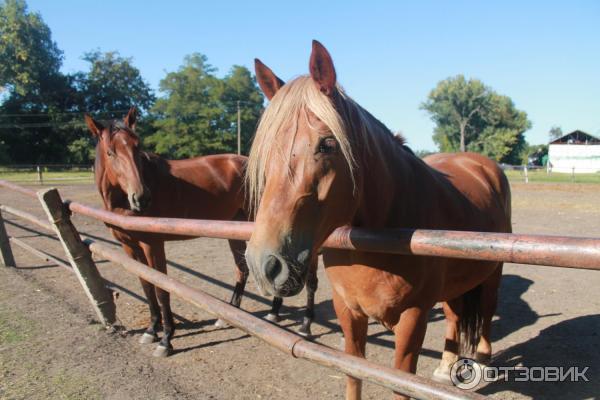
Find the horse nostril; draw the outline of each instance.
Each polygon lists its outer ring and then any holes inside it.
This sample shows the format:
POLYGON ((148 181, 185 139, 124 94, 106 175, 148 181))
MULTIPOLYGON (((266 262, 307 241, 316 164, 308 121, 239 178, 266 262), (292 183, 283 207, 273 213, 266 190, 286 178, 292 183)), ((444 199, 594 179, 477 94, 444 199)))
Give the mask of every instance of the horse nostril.
POLYGON ((264 267, 265 274, 269 281, 273 282, 277 276, 281 273, 282 269, 282 265, 280 261, 277 257, 270 255, 265 262, 264 267))

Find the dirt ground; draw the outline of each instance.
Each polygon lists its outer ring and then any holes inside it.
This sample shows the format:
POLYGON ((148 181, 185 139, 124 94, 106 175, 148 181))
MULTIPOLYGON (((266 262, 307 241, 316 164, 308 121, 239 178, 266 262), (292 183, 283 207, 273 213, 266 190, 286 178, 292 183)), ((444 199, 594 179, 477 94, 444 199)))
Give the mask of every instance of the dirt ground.
MULTIPOLYGON (((142 290, 136 278, 109 262, 98 260, 98 266, 103 276, 124 289, 117 301, 118 321, 129 330, 127 334, 107 333, 97 323, 77 281, 69 271, 42 261, 13 246, 18 269, 0 268, 0 398, 5 399, 301 399, 326 399, 343 398, 344 378, 341 373, 289 357, 234 328, 217 329, 211 316, 175 298, 172 302, 178 324, 174 345, 177 353, 166 359, 155 359, 151 355, 154 345, 140 345, 136 340, 148 321, 147 306, 138 300, 142 290)), ((600 272, 506 264, 499 305, 493 328, 494 350, 493 366, 569 366, 589 367, 586 373, 589 382, 544 383, 540 382, 492 382, 480 388, 480 393, 503 399, 540 398, 590 399, 600 395, 600 294, 600 272)), ((514 232, 600 237, 600 185, 514 183, 513 188, 514 232)), ((223 299, 229 298, 234 280, 233 261, 225 240, 203 239, 168 243, 169 274, 223 299)), ((320 284, 316 300, 316 321, 312 328, 318 342, 335 347, 339 345, 340 335, 332 305, 330 287, 320 267, 320 284)), ((445 327, 440 307, 432 311, 423 350, 419 359, 418 375, 430 377, 441 355, 445 327)), ((32 231, 31 225, 5 214, 9 234, 65 259, 59 243, 32 231)), ((389 366, 393 358, 393 335, 373 322, 369 328, 367 358, 389 366)), ((303 294, 285 301, 280 325, 293 330, 299 327, 305 298, 303 294)), ((98 206, 99 198, 91 185, 58 186, 63 197, 98 206)), ((269 310, 270 300, 259 296, 251 277, 242 307, 262 318, 269 310)), ((40 205, 32 199, 0 189, 0 203, 23 209, 41 216, 40 205)), ((75 223, 80 231, 110 240, 107 229, 95 221, 75 216, 75 223)), ((366 399, 392 398, 388 391, 366 383, 363 392, 366 399)))

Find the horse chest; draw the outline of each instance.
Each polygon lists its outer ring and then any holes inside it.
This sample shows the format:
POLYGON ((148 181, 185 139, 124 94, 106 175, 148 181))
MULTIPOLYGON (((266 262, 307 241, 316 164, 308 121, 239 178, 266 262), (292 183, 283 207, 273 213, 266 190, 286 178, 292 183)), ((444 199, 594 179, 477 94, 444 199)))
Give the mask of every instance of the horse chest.
POLYGON ((399 275, 362 265, 354 265, 350 266, 332 266, 325 268, 333 288, 340 296, 348 308, 355 312, 362 314, 381 322, 387 326, 392 326, 398 321, 401 311, 405 308, 404 304, 412 298, 415 291, 414 285, 399 275))

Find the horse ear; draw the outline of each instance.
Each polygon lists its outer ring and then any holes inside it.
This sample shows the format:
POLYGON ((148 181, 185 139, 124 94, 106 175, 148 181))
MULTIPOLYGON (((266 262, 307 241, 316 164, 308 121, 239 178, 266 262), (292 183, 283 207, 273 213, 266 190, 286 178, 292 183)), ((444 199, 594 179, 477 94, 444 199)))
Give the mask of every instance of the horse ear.
POLYGON ((132 130, 135 130, 136 123, 138 114, 136 106, 132 106, 129 111, 127 115, 124 118, 124 122, 126 126, 132 130))
POLYGON ((312 45, 312 52, 310 57, 309 68, 310 74, 320 91, 326 95, 331 96, 335 88, 336 80, 336 74, 332 59, 329 53, 323 45, 316 40, 313 40, 312 45))
POLYGON ((99 138, 104 128, 104 126, 100 123, 93 119, 90 115, 86 113, 84 116, 86 124, 94 137, 99 138))
POLYGON ((258 83, 265 96, 270 100, 275 94, 285 83, 285 82, 275 75, 272 70, 262 63, 259 59, 255 59, 255 71, 258 83))

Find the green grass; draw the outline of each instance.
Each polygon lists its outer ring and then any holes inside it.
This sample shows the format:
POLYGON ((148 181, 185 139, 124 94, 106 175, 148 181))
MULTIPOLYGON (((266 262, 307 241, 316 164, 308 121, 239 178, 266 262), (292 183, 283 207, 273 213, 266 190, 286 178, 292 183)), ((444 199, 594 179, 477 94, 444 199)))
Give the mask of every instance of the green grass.
MULTIPOLYGON (((528 170, 528 178, 529 182, 552 183, 573 183, 600 184, 600 173, 584 174, 577 174, 573 177, 571 173, 558 173, 554 172, 550 174, 547 174, 545 169, 543 170, 528 170)), ((506 170, 505 172, 510 181, 516 183, 525 181, 523 171, 515 170, 506 170)))
MULTIPOLYGON (((48 171, 42 173, 43 182, 54 182, 58 183, 62 182, 69 183, 88 183, 93 181, 93 175, 91 171, 48 171)), ((18 172, 14 171, 4 171, 0 170, 0 179, 15 182, 25 182, 38 183, 38 176, 37 172, 33 171, 18 172)))

